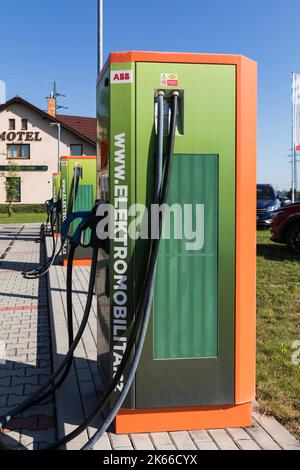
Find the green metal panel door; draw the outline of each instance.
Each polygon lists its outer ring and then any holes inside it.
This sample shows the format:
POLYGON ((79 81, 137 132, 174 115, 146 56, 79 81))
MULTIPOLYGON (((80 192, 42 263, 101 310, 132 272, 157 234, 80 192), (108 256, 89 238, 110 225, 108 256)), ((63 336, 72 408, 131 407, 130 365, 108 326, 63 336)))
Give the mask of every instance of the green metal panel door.
POLYGON ((177 208, 177 215, 184 224, 189 240, 185 238, 184 230, 180 230, 176 233, 176 226, 170 223, 170 239, 162 239, 158 257, 154 302, 154 359, 174 359, 216 357, 218 353, 217 297, 218 281, 218 156, 198 155, 174 155, 168 200, 169 207, 177 208), (193 235, 193 226, 197 225, 197 237, 193 235))
POLYGON ((78 187, 78 189, 75 203, 74 212, 81 211, 88 211, 92 209, 94 203, 93 192, 94 190, 93 185, 81 183, 78 187))
MULTIPOLYGON (((189 241, 185 235, 179 240, 171 226, 170 240, 162 240, 159 251, 155 291, 152 316, 135 384, 135 404, 137 408, 185 406, 234 404, 234 319, 235 297, 235 103, 236 71, 234 66, 222 65, 137 63, 136 68, 136 203, 149 205, 153 199, 154 164, 155 154, 154 91, 165 87, 161 87, 161 77, 163 73, 177 74, 179 82, 177 89, 184 91, 184 114, 181 109, 183 125, 176 137, 168 204, 179 204, 184 214, 184 206, 192 204, 202 216, 196 232, 200 242, 193 250, 187 248, 189 241)), ((135 267, 136 279, 142 279, 149 254, 149 241, 137 240, 135 252, 135 267)), ((137 302, 140 285, 138 281, 137 286, 137 302)))
MULTIPOLYGON (((85 184, 78 185, 78 189, 75 203, 74 212, 90 211, 93 207, 94 202, 93 193, 94 189, 93 185, 85 184)), ((85 238, 84 242, 86 245, 89 241, 90 235, 90 230, 88 229, 85 234, 85 238)), ((73 234, 76 229, 80 223, 80 220, 78 220, 73 223, 73 234)))

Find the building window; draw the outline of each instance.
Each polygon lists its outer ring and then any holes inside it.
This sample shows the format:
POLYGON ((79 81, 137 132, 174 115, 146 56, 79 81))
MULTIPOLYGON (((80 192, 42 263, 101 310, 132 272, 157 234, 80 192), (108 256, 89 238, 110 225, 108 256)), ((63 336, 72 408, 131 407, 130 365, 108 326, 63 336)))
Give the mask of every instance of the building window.
POLYGON ((28 130, 28 120, 26 119, 21 119, 21 130, 28 130))
POLYGON ((7 177, 6 180, 6 202, 21 202, 21 178, 19 177, 7 177))
POLYGON ((8 144, 7 147, 7 158, 10 159, 30 159, 30 144, 8 144))
POLYGON ((71 156, 82 156, 83 152, 82 145, 80 144, 71 144, 70 146, 71 156))
POLYGON ((15 119, 9 119, 9 130, 15 130, 16 126, 15 121, 15 119))

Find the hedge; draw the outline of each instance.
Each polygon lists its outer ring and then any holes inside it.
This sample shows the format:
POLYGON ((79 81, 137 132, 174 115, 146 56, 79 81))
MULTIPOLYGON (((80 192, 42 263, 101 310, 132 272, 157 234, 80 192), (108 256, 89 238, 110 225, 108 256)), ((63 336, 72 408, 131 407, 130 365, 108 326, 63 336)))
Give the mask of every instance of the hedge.
MULTIPOLYGON (((26 204, 13 204, 13 212, 16 213, 46 213, 46 209, 45 204, 30 204, 32 205, 26 204)), ((8 205, 0 204, 0 213, 3 214, 7 213, 8 209, 8 205)))

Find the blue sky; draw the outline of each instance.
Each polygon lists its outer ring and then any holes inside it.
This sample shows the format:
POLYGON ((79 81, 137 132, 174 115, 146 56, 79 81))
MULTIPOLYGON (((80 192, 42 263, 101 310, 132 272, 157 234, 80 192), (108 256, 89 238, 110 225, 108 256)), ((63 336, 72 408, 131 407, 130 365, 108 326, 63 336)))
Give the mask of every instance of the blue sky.
MULTIPOLYGON (((133 0, 104 0, 105 10, 105 58, 110 51, 135 49, 144 50, 225 53, 238 53, 247 55, 259 63, 258 178, 260 182, 270 182, 281 189, 290 187, 290 168, 288 156, 291 144, 291 70, 300 71, 300 51, 299 30, 300 0, 174 0, 170 2, 133 0)), ((1 47, 0 78, 7 83, 7 98, 18 94, 42 108, 46 108, 45 96, 50 92, 52 80, 57 79, 59 91, 68 96, 60 102, 69 107, 68 114, 95 115, 96 45, 96 0, 15 0, 1 4, 1 17, 0 40, 1 47)))

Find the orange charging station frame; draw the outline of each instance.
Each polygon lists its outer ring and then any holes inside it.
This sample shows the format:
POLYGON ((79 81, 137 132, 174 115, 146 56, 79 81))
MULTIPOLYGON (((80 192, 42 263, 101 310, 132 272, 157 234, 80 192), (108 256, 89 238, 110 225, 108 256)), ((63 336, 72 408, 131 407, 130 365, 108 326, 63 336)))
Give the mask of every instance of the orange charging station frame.
POLYGON ((130 433, 168 431, 247 426, 252 425, 252 404, 255 397, 256 326, 256 165, 257 101, 257 64, 251 60, 239 55, 229 55, 140 52, 128 52, 112 53, 105 65, 99 79, 99 82, 111 64, 116 63, 152 62, 214 64, 234 65, 236 69, 236 221, 236 254, 235 323, 235 400, 233 405, 219 406, 130 410, 122 409, 117 416, 115 422, 115 430, 117 434, 130 433))

